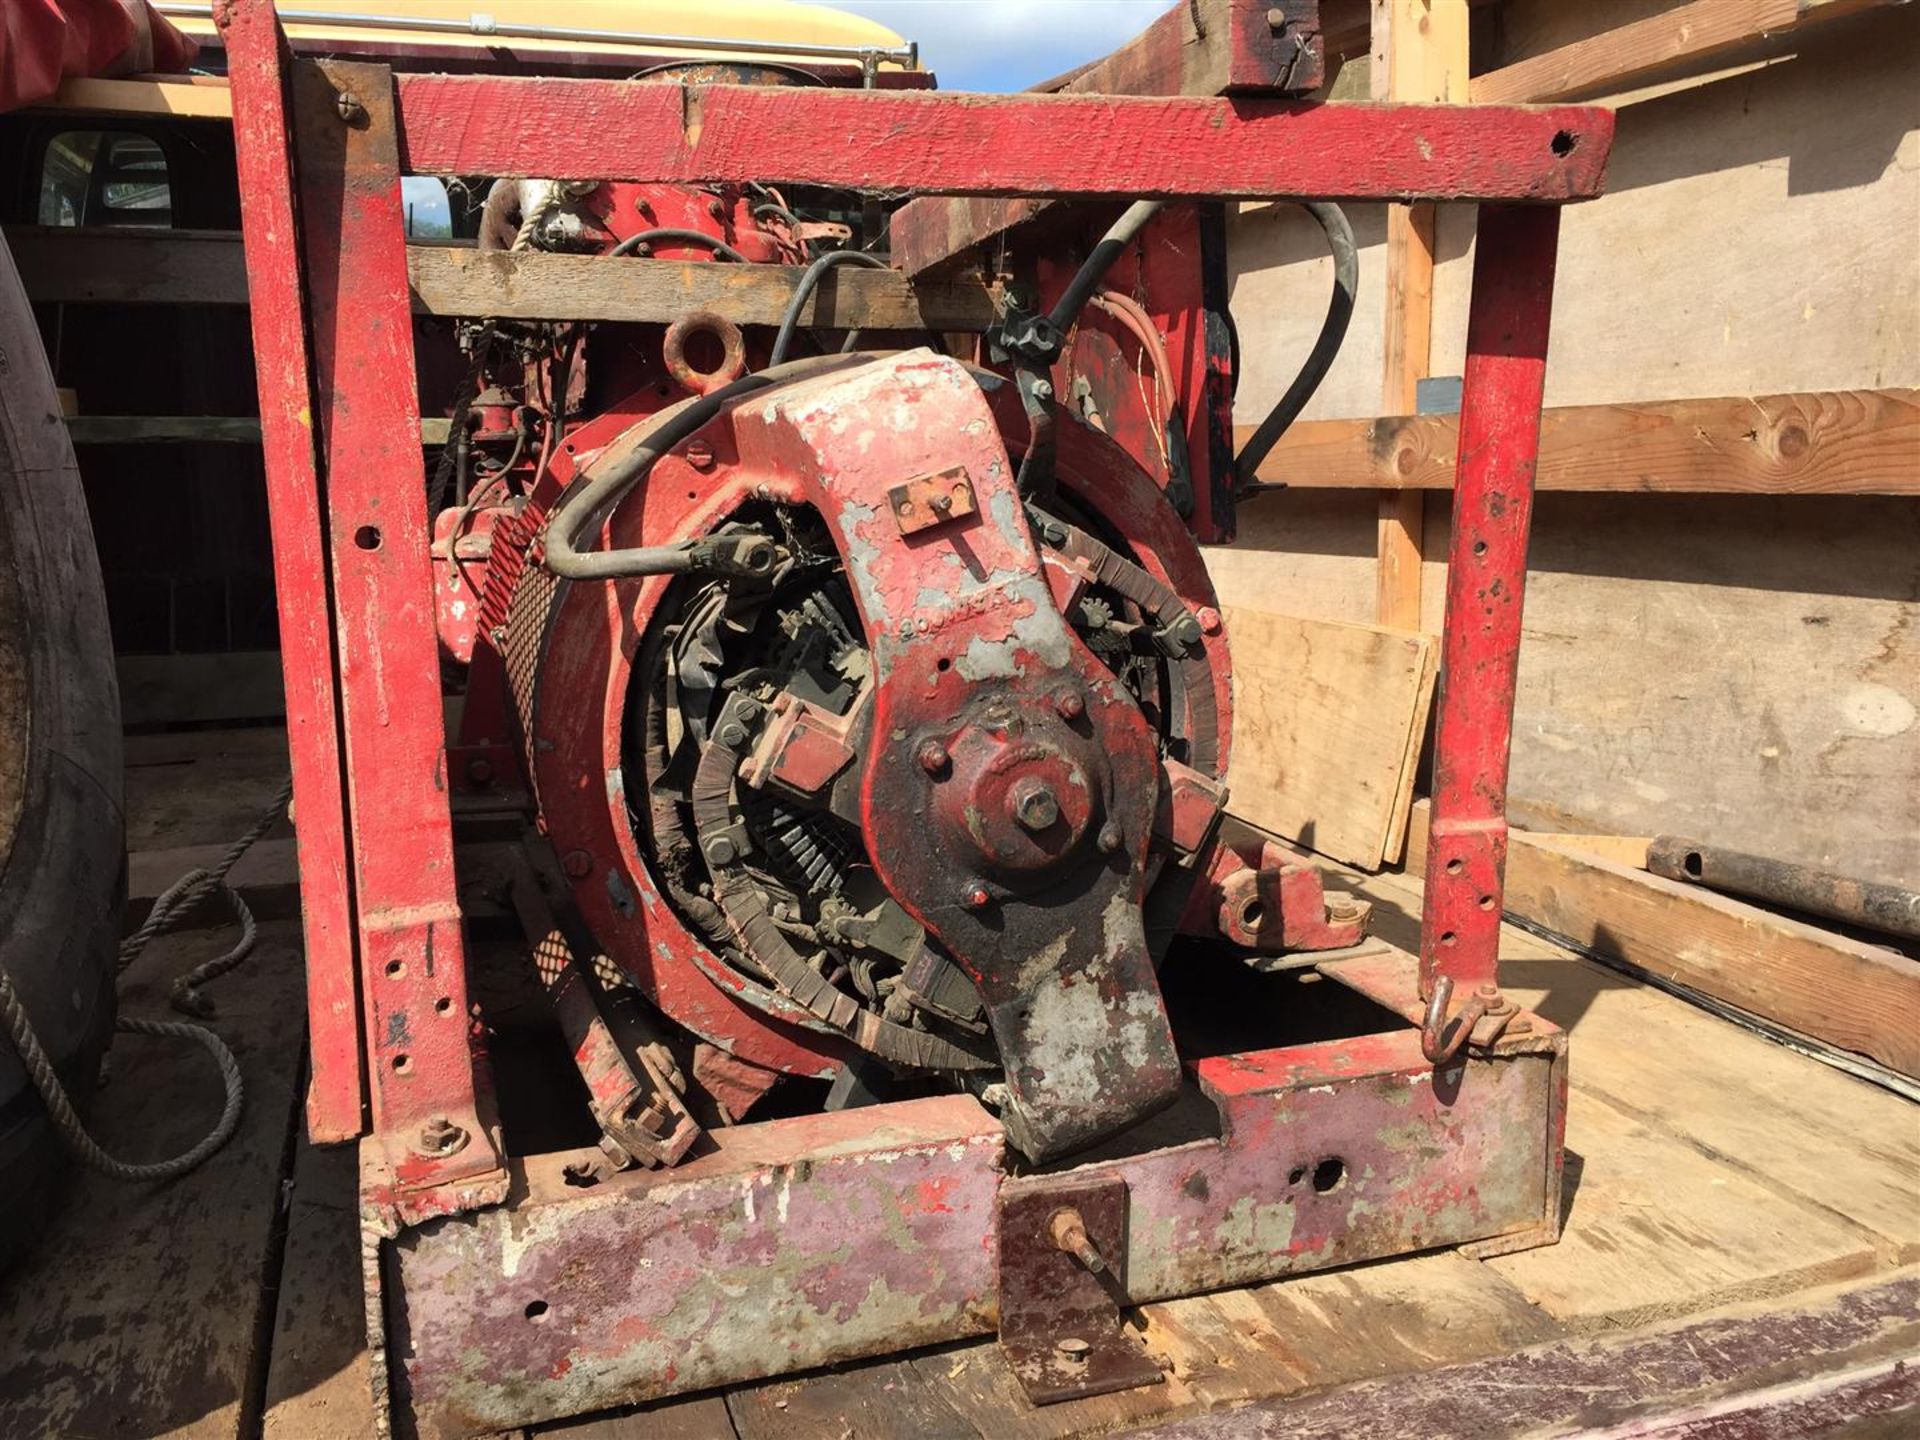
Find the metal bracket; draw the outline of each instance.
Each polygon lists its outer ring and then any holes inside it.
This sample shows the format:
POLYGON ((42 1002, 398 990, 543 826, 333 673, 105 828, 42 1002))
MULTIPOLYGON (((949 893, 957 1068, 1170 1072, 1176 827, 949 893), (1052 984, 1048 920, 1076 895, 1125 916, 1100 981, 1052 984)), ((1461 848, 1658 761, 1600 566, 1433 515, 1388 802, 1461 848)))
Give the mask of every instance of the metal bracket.
POLYGON ((1001 1188, 999 1206, 1000 1346, 1029 1400, 1037 1406, 1163 1382, 1162 1371, 1124 1330, 1127 1184, 1119 1175, 1111 1174, 1012 1181, 1001 1188))

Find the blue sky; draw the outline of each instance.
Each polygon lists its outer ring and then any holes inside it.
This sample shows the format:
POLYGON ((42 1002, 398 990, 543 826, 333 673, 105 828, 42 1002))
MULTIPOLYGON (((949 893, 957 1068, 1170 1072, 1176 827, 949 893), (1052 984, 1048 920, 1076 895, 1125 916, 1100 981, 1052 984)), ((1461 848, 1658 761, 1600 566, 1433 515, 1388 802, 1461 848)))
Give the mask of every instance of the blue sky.
POLYGON ((921 47, 922 62, 936 73, 942 90, 1018 91, 1112 50, 1134 36, 1172 6, 1173 0, 824 0, 835 8, 864 15, 883 23, 921 47))

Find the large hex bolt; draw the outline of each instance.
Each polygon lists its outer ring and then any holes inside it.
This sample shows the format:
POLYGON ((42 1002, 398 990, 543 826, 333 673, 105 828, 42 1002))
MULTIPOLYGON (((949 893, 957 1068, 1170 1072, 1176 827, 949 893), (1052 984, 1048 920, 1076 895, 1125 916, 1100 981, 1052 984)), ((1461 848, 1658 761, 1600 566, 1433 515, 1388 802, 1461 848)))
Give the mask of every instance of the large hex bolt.
POLYGON ((1060 820, 1060 810, 1057 798, 1044 782, 1032 777, 1015 783, 1010 797, 1013 815, 1017 822, 1028 831, 1036 833, 1044 831, 1060 820))

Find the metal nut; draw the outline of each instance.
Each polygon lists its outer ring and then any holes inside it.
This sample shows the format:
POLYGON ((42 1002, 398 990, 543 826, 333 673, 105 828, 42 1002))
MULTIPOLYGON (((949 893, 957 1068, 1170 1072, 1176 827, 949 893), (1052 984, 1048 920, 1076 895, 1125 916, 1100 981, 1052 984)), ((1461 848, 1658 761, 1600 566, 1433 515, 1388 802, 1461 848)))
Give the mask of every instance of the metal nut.
POLYGON ((1085 701, 1083 696, 1075 691, 1068 690, 1060 693, 1055 700, 1056 710, 1062 717, 1070 720, 1078 718, 1085 713, 1085 701))
POLYGON ((985 887, 976 883, 965 890, 962 897, 963 903, 967 908, 975 910, 983 909, 990 903, 991 897, 985 887))
POLYGON ((573 879, 584 879, 590 874, 593 868, 592 856, 586 850, 576 849, 567 853, 562 862, 566 874, 573 879))
POLYGON ((1101 828, 1097 837, 1097 845, 1101 852, 1111 854, 1121 849, 1124 842, 1124 836, 1119 826, 1114 821, 1108 821, 1101 828))
POLYGON ((946 747, 937 740, 928 740, 921 745, 918 751, 918 761, 924 771, 930 775, 939 776, 946 772, 951 762, 950 754, 946 747))
POLYGON ((467 1145, 469 1137, 467 1131, 444 1116, 434 1116, 422 1127, 414 1148, 423 1155, 442 1158, 456 1154, 467 1145))
POLYGON ((1056 1342, 1055 1349, 1062 1357, 1075 1363, 1086 1363, 1092 1347, 1087 1340, 1077 1337, 1066 1337, 1056 1342))
POLYGON ((732 837, 722 835, 713 838, 707 842, 704 852, 708 862, 715 864, 731 864, 737 857, 738 851, 732 837))
POLYGON ((1036 833, 1046 830, 1060 820, 1060 808, 1057 798, 1045 784, 1030 779, 1015 787, 1012 797, 1012 810, 1017 823, 1027 830, 1036 833))

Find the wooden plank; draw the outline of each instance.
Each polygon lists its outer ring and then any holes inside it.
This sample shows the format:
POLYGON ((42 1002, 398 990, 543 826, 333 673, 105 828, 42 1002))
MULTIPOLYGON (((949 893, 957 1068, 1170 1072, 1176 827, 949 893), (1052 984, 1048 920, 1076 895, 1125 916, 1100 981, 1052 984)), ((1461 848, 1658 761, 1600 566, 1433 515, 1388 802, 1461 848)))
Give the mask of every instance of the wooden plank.
POLYGON ((33 105, 32 110, 162 116, 180 119, 232 119, 231 97, 224 77, 200 76, 173 76, 113 79, 78 77, 65 78, 52 96, 33 105))
MULTIPOLYGON (((75 1175, 42 1241, 0 1286, 0 1435, 167 1435, 186 1440, 226 1440, 252 1434, 260 1416, 250 1396, 262 1332, 289 1137, 297 1112, 304 1015, 297 926, 263 924, 257 951, 239 970, 207 987, 218 1009, 213 1025, 235 1052, 247 1101, 232 1140, 197 1170, 166 1185, 134 1185, 83 1172, 75 1175)), ((222 1085, 205 1052, 188 1041, 117 1036, 104 1085, 92 1097, 91 1131, 111 1155, 146 1161, 180 1153, 203 1136, 221 1110, 222 1085)), ((171 978, 218 952, 205 934, 163 936, 126 972, 121 985, 121 1014, 177 1019, 165 1001, 171 978)))
POLYGON ((1570 1190, 1568 1224, 1557 1245, 1484 1261, 1549 1316, 1576 1331, 1647 1325, 1716 1306, 1865 1275, 1880 1263, 1874 1239, 1853 1225, 1786 1197, 1583 1089, 1570 1102, 1567 1137, 1570 1190))
POLYGON ((564 1436, 568 1440, 737 1440, 724 1394, 715 1393, 639 1406, 579 1419, 537 1426, 526 1432, 530 1436, 564 1436))
MULTIPOLYGON (((297 856, 292 838, 258 840, 229 872, 228 884, 240 894, 257 920, 298 918, 300 913, 297 856)), ((157 897, 190 870, 213 868, 227 848, 227 843, 130 852, 128 859, 128 895, 124 928, 130 933, 144 921, 157 897)), ((216 898, 195 909, 179 922, 179 928, 201 928, 229 923, 230 906, 216 898)))
POLYGON ((265 1390, 264 1440, 357 1440, 376 1433, 367 1353, 362 1275, 356 1146, 318 1148, 302 1140, 296 1153, 265 1390))
MULTIPOLYGON (((1311 90, 1325 81, 1324 49, 1313 44, 1329 3, 1272 5, 1265 0, 1187 0, 1167 10, 1137 37, 1110 54, 1033 88, 1033 92, 1143 96, 1213 96, 1243 89, 1311 90)), ((909 202, 891 217, 893 258, 911 274, 926 272, 1056 207, 1056 202, 1040 199, 993 200, 929 195, 909 202)))
POLYGON ((1069 1437, 1117 1430, 1193 1410, 1198 1401, 1175 1373, 1160 1384, 1036 1408, 1027 1400, 995 1340, 917 1353, 908 1362, 927 1386, 987 1440, 1065 1440, 1069 1437))
POLYGON ((712 85, 688 89, 604 81, 404 74, 397 76, 410 172, 426 174, 523 174, 661 182, 741 180, 948 195, 1246 198, 1575 200, 1599 193, 1612 140, 1612 113, 1592 108, 1495 109, 1476 107, 1305 105, 1278 99, 945 94, 712 85), (832 138, 830 143, 794 145, 795 134, 832 138))
MULTIPOLYGON (((1459 103, 1465 101, 1468 69, 1468 11, 1466 5, 1433 0, 1385 0, 1374 7, 1375 49, 1373 80, 1376 99, 1430 103, 1459 103)), ((1434 259, 1435 212, 1431 204, 1390 205, 1387 210, 1387 256, 1382 395, 1383 408, 1396 415, 1414 411, 1418 381, 1430 373, 1434 259)), ((1382 495, 1379 502, 1375 618, 1380 624, 1406 629, 1420 629, 1425 496, 1395 488, 1382 495)))
MULTIPOLYGON (((779 325, 800 279, 801 267, 488 251, 452 247, 411 245, 406 252, 416 313, 530 319, 669 323, 694 311, 712 310, 742 324, 779 325)), ((862 328, 967 332, 983 330, 995 318, 992 291, 980 281, 960 278, 912 283, 899 271, 844 267, 828 273, 801 314, 802 325, 838 329, 862 328)))
POLYGON ((29 297, 35 301, 68 303, 246 305, 247 285, 240 236, 237 232, 93 227, 50 227, 9 225, 0 230, 16 262, 29 297))
POLYGON ((1553 846, 1612 862, 1632 870, 1645 870, 1652 836, 1623 836, 1577 833, 1552 833, 1529 831, 1526 838, 1530 843, 1553 846))
POLYGON ((1557 102, 1607 95, 1709 67, 1754 41, 1786 37, 1821 23, 1905 0, 1694 0, 1472 78, 1470 92, 1473 103, 1519 104, 1557 102))
POLYGON ((1144 1327, 1140 1338, 1169 1374, 1175 1375, 1198 1402, 1208 1409, 1302 1389, 1306 1378, 1292 1360, 1288 1338, 1282 1335, 1248 1290, 1236 1290, 1143 1306, 1139 1315, 1144 1327))
POLYGON ((1560 1327, 1486 1266, 1457 1253, 1408 1257, 1391 1263, 1297 1277, 1244 1292, 1263 1311, 1284 1355, 1300 1375, 1300 1388, 1313 1388, 1475 1360, 1553 1338, 1560 1327))
POLYGON ((234 652, 161 655, 122 655, 116 659, 124 724, 131 725, 224 721, 277 717, 285 714, 285 695, 280 651, 238 651, 234 652))
MULTIPOLYGON (((1920 495, 1920 389, 1892 388, 1557 407, 1545 410, 1536 488, 1544 492, 1920 495)), ((1454 482, 1458 430, 1457 415, 1407 415, 1372 419, 1297 422, 1261 467, 1260 478, 1303 488, 1450 489, 1454 482)), ((1239 444, 1253 432, 1247 427, 1235 431, 1239 444)))
POLYGON ((1911 1435, 1920 1413, 1920 1372, 1910 1361, 1920 1337, 1920 1279, 1910 1273, 1804 1297, 1753 1305, 1656 1332, 1561 1340, 1439 1370, 1347 1385, 1323 1393, 1245 1408, 1226 1421, 1204 1420, 1155 1429, 1154 1440, 1201 1440, 1227 1434, 1243 1440, 1427 1440, 1450 1435, 1502 1440, 1548 1435, 1667 1436, 1813 1436, 1893 1437, 1911 1435))
POLYGON ((785 1378, 732 1387, 725 1393, 726 1410, 739 1440, 818 1440, 822 1437, 873 1436, 912 1436, 919 1440, 979 1440, 975 1427, 955 1411, 908 1360, 886 1360, 848 1366, 795 1378, 785 1378))
POLYGON ((163 416, 75 415, 67 418, 68 435, 75 447, 93 445, 204 443, 225 444, 260 444, 261 432, 257 416, 163 416))
MULTIPOLYGON (((1614 958, 1815 1039, 1863 1055, 1905 1075, 1920 1078, 1920 962, 1708 891, 1529 839, 1522 831, 1513 833, 1507 854, 1505 904, 1507 911, 1606 958, 1614 958)), ((1426 822, 1424 801, 1410 826, 1408 870, 1417 874, 1423 866, 1426 822)))
POLYGON ((1229 786, 1232 813, 1265 830, 1361 868, 1377 868, 1390 850, 1397 852, 1396 819, 1404 820, 1418 750, 1433 689, 1434 640, 1404 631, 1279 615, 1254 609, 1229 608, 1226 622, 1234 643, 1238 722, 1229 786))

